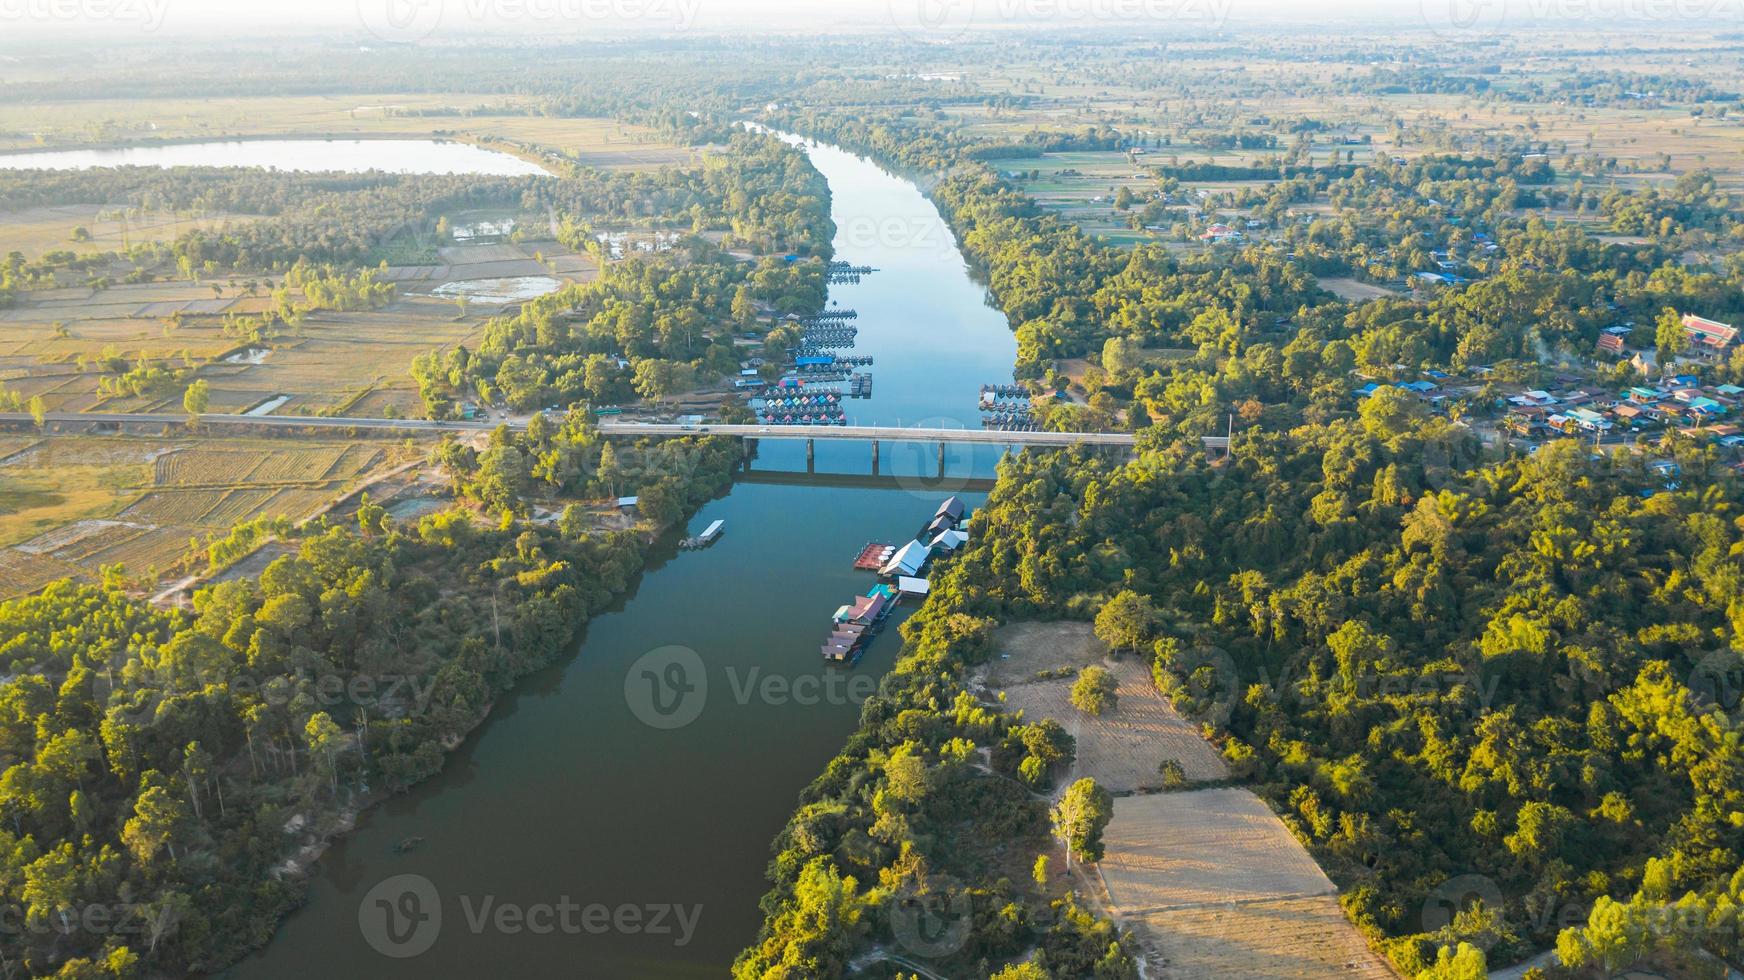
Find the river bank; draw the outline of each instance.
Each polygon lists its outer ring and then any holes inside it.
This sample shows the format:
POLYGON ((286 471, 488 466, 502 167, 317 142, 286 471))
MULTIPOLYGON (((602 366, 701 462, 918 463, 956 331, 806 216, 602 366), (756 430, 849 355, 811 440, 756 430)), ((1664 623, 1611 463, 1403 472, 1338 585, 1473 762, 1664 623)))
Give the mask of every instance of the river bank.
MULTIPOLYGON (((1003 447, 952 447, 941 479, 933 446, 886 446, 877 478, 870 477, 868 444, 819 443, 809 473, 803 445, 766 442, 724 495, 705 504, 676 535, 695 535, 715 520, 726 521, 722 539, 701 552, 656 551, 628 594, 592 620, 569 656, 527 676, 453 754, 443 772, 369 812, 317 862, 306 906, 289 918, 269 947, 225 975, 250 978, 328 974, 415 977, 499 974, 571 976, 579 963, 601 976, 718 977, 758 929, 769 842, 791 814, 795 794, 820 771, 858 723, 862 702, 896 657, 896 636, 879 637, 853 671, 824 670, 816 638, 834 608, 871 584, 850 565, 868 540, 901 541, 954 491, 973 508, 985 495, 965 489, 990 480, 1003 447), (489 895, 499 902, 546 904, 566 895, 584 903, 702 907, 688 941, 639 930, 538 934, 469 929, 462 905, 489 895), (407 958, 384 954, 359 930, 359 908, 380 884, 405 874, 428 881, 448 919, 428 950, 407 958), (631 701, 646 706, 644 657, 670 655, 674 648, 693 652, 707 682, 686 723, 664 728, 648 724, 631 701), (395 847, 413 836, 424 842, 408 854, 395 847)), ((1015 342, 1002 315, 989 307, 936 211, 916 187, 845 151, 811 145, 807 154, 830 181, 837 257, 880 269, 858 283, 831 286, 830 301, 860 311, 856 353, 875 356, 879 387, 855 411, 861 422, 913 425, 932 417, 978 427, 978 386, 1009 378, 1015 342), (883 212, 913 229, 915 238, 866 236, 867 218, 883 212)))

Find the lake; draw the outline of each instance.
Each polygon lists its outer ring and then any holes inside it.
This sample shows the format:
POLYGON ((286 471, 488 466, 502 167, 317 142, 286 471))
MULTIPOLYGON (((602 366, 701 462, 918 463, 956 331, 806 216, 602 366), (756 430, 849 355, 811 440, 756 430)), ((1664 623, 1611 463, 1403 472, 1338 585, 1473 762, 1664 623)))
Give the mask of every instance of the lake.
MULTIPOLYGON (((941 468, 932 445, 885 443, 875 477, 868 443, 820 442, 809 474, 802 443, 765 441, 749 472, 658 548, 632 595, 591 622, 572 657, 526 679, 450 758, 442 774, 374 809, 318 863, 307 906, 287 920, 269 947, 227 973, 236 978, 377 977, 722 977, 734 956, 756 938, 770 846, 805 788, 855 729, 860 705, 899 652, 893 623, 853 669, 824 668, 818 651, 832 612, 875 582, 849 566, 864 543, 910 539, 953 491, 972 507, 983 501, 1000 447, 953 447, 941 468), (565 903, 622 911, 672 903, 697 912, 688 940, 620 923, 596 933, 505 929, 489 909, 563 907, 565 903), (415 955, 361 925, 360 914, 409 879, 426 883, 441 920, 431 946, 415 955), (701 680, 674 715, 652 714, 645 683, 686 657, 700 665, 701 680), (705 551, 678 552, 674 541, 724 519, 724 536, 705 551), (423 837, 417 849, 397 854, 397 842, 423 837)), ((806 150, 831 187, 837 258, 879 269, 856 284, 831 287, 831 304, 858 310, 856 355, 873 355, 874 397, 844 402, 852 422, 979 427, 979 385, 1010 380, 1016 344, 1003 315, 991 307, 936 210, 913 184, 833 146, 806 150)))
POLYGON ((100 167, 256 167, 281 170, 363 172, 371 170, 409 174, 473 174, 497 176, 550 175, 543 167, 507 153, 460 142, 422 139, 264 139, 177 143, 142 146, 0 154, 0 169, 34 169, 79 170, 100 167))

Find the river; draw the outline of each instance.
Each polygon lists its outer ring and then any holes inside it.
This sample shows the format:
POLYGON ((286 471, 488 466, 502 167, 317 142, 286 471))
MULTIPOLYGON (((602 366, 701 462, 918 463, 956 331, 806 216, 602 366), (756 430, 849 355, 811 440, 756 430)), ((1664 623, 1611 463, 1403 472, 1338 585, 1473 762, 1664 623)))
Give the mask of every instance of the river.
MULTIPOLYGON (((797 793, 819 773, 856 725, 860 703, 899 651, 894 628, 876 640, 857 667, 825 669, 817 651, 832 611, 873 584, 849 565, 864 542, 908 540, 954 489, 984 487, 998 458, 997 447, 953 447, 940 482, 935 446, 885 445, 876 480, 865 443, 819 443, 812 475, 799 443, 765 442, 749 473, 693 517, 686 534, 724 519, 725 535, 706 551, 679 552, 666 543, 619 607, 592 620, 574 656, 525 680, 451 757, 440 775, 368 812, 318 863, 307 905, 288 919, 267 948, 227 973, 237 978, 380 977, 718 977, 757 933, 770 844, 795 806, 797 793), (384 936, 371 905, 384 896, 398 908, 408 881, 441 920, 409 941, 384 936), (641 685, 673 663, 699 664, 705 678, 670 717, 654 713, 641 685), (564 902, 603 906, 620 919, 605 926, 577 911, 567 933, 539 913, 564 902), (695 917, 691 936, 652 933, 652 907, 670 904, 695 917), (424 842, 409 853, 396 853, 396 843, 415 836, 424 842)), ((1016 344, 1003 315, 991 307, 935 209, 915 185, 835 147, 806 147, 831 187, 837 258, 879 269, 857 284, 831 287, 831 304, 859 311, 856 353, 873 355, 874 397, 845 402, 851 422, 979 426, 978 386, 1010 378, 1016 344)), ((973 507, 985 494, 959 493, 973 507)))

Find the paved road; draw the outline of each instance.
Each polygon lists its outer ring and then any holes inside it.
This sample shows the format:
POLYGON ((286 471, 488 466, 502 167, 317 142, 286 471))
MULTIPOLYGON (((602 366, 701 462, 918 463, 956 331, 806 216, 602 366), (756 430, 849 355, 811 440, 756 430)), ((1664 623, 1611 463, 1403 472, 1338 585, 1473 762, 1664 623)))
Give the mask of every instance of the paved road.
MULTIPOLYGON (((670 423, 645 423, 607 420, 598 423, 602 435, 653 437, 692 436, 706 434, 761 439, 800 439, 969 443, 1016 446, 1067 446, 1079 444, 1126 447, 1135 445, 1135 435, 1121 432, 1009 432, 985 430, 873 426, 790 426, 747 424, 707 424, 688 426, 670 423)), ((415 432, 489 432, 501 424, 524 429, 525 420, 502 422, 486 420, 448 421, 349 417, 207 414, 200 417, 201 426, 263 426, 268 427, 366 429, 415 432)), ((160 413, 78 413, 52 412, 44 416, 47 422, 136 424, 181 426, 187 422, 187 415, 160 413)), ((1204 437, 1206 448, 1228 449, 1228 437, 1204 437)), ((0 413, 0 421, 27 422, 32 418, 27 413, 0 413)))

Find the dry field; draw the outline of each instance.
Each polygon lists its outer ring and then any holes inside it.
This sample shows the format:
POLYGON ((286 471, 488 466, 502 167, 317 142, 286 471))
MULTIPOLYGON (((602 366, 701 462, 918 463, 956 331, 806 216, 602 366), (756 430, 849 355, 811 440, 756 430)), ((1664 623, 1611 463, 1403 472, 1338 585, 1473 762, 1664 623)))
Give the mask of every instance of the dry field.
POLYGON ((1007 711, 1022 711, 1028 721, 1053 717, 1077 738, 1078 748, 1071 779, 1088 775, 1113 792, 1161 789, 1163 782, 1157 768, 1166 759, 1179 760, 1189 781, 1226 779, 1227 773, 1218 753, 1157 691, 1146 667, 1133 657, 1110 663, 1104 659, 1105 650, 1085 623, 1017 623, 1003 628, 995 638, 999 650, 1010 657, 993 661, 986 685, 1005 694, 1007 711), (1096 718, 1070 705, 1069 696, 1076 668, 1092 664, 1103 664, 1118 680, 1116 709, 1096 718), (1074 668, 1073 676, 1037 680, 1038 673, 1064 667, 1074 668))
POLYGON ((994 635, 998 655, 984 671, 983 686, 1005 693, 1006 710, 1022 710, 1028 718, 1054 717, 1077 739, 1077 760, 1066 782, 1089 775, 1117 795, 1113 817, 1104 835, 1105 857, 1096 868, 1112 912, 1138 934, 1151 980, 1204 980, 1227 977, 1315 980, 1333 976, 1380 980, 1396 976, 1343 915, 1334 885, 1276 815, 1248 789, 1224 787, 1158 793, 1157 766, 1164 757, 1180 760, 1191 782, 1227 779, 1219 754, 1156 691, 1146 668, 1133 657, 1112 663, 1086 623, 1011 623, 994 635), (1116 710, 1095 719, 1068 704, 1072 677, 1040 679, 1037 674, 1098 663, 1112 670, 1119 682, 1116 710))
POLYGON ((1107 854, 1098 867, 1112 904, 1124 924, 1135 927, 1145 948, 1149 976, 1163 980, 1200 980, 1212 977, 1270 978, 1308 980, 1337 976, 1379 980, 1396 976, 1345 918, 1337 902, 1335 887, 1265 803, 1244 788, 1214 788, 1194 791, 1119 798, 1105 837, 1107 854))
POLYGON ((216 230, 224 225, 257 220, 256 216, 224 214, 190 214, 178 212, 141 212, 130 209, 124 218, 120 210, 93 205, 67 205, 0 212, 0 239, 7 251, 19 250, 32 259, 50 251, 67 250, 80 253, 122 251, 133 245, 148 242, 169 242, 192 230, 216 230), (83 227, 91 235, 86 241, 73 241, 74 229, 83 227))
POLYGON ((1318 285, 1342 299, 1357 302, 1375 299, 1398 296, 1398 292, 1380 286, 1346 278, 1325 278, 1318 281, 1318 285))
POLYGON ((82 436, 20 437, 0 436, 0 598, 34 591, 51 580, 75 574, 92 579, 104 567, 121 563, 133 577, 166 572, 190 553, 192 543, 223 535, 233 524, 267 514, 301 522, 405 456, 400 446, 254 439, 219 440, 190 435, 170 439, 82 436))

